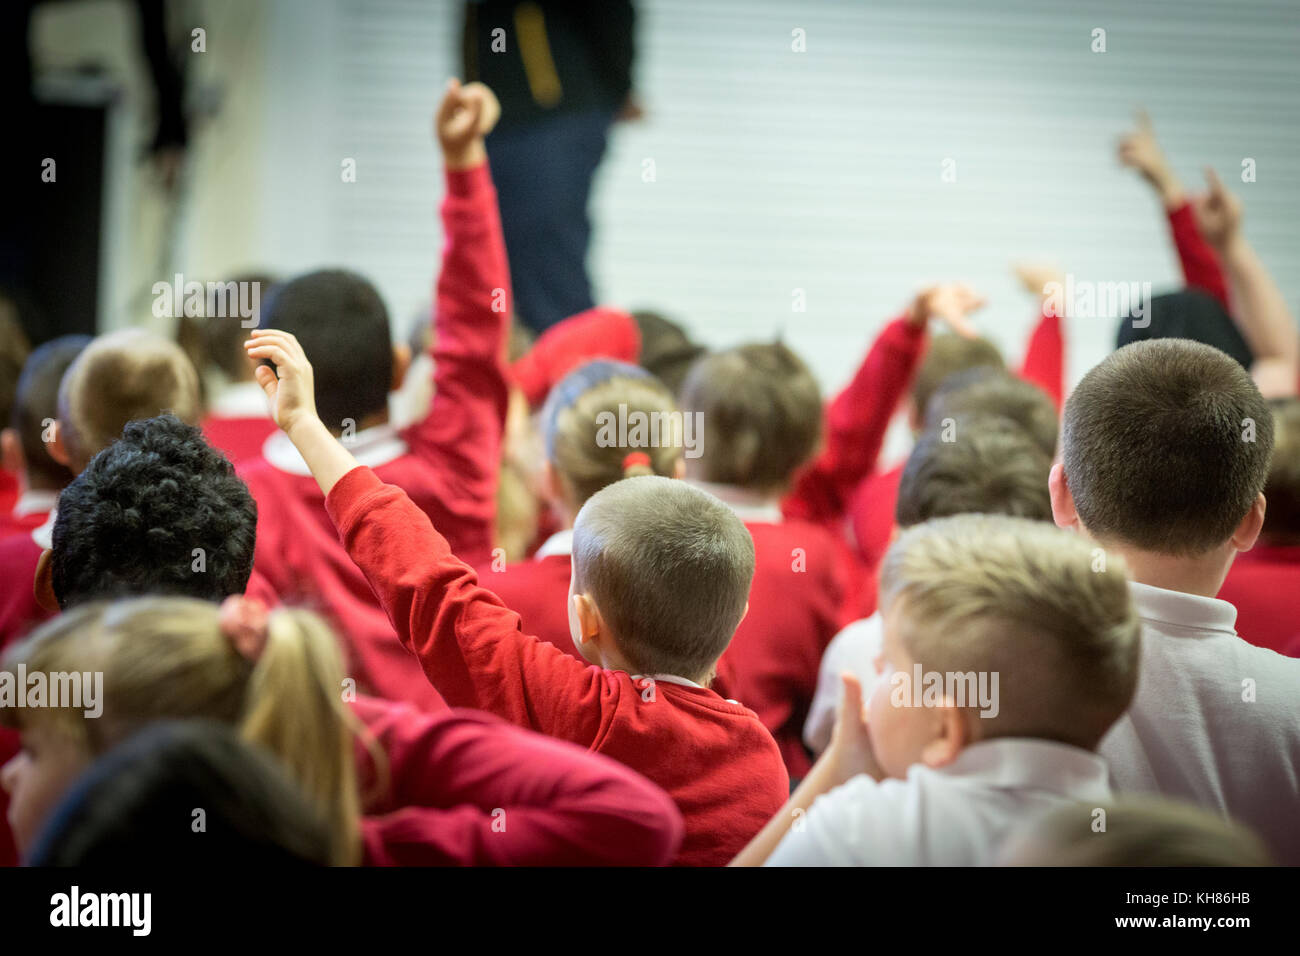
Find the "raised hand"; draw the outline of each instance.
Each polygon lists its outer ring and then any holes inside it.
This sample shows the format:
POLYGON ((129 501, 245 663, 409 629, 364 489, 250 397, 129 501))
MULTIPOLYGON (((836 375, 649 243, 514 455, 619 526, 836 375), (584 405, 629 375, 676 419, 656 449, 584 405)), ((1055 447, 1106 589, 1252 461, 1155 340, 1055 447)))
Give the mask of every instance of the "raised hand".
POLYGON ((948 283, 930 287, 921 291, 914 300, 909 310, 909 320, 917 325, 924 325, 930 318, 937 318, 947 324, 953 332, 968 338, 974 338, 978 333, 967 316, 985 305, 986 299, 964 283, 948 283))
POLYGON ((1019 261, 1011 264, 1013 272, 1025 290, 1037 296, 1050 295, 1049 288, 1053 283, 1060 285, 1064 283, 1064 274, 1055 264, 1035 261, 1019 261))
POLYGON ((1181 185, 1172 171, 1155 135, 1151 121, 1146 111, 1140 110, 1137 115, 1136 129, 1121 138, 1118 148, 1118 157, 1121 164, 1135 169, 1157 190, 1166 206, 1172 208, 1183 202, 1183 193, 1181 185))
POLYGON ((313 371, 300 344, 292 334, 272 329, 252 330, 251 337, 245 344, 247 355, 253 360, 268 360, 274 364, 274 369, 260 363, 255 370, 256 380, 267 396, 274 421, 286 433, 299 423, 317 417, 314 395, 313 371))
POLYGON ((1209 190, 1193 197, 1192 204, 1198 229, 1207 242, 1221 250, 1240 234, 1242 209, 1239 197, 1228 191, 1212 168, 1206 168, 1205 175, 1209 190))
POLYGON ((875 756, 869 728, 864 717, 864 706, 861 682, 855 675, 846 672, 841 675, 843 693, 831 739, 824 757, 832 763, 835 784, 842 783, 864 772, 878 780, 882 779, 885 775, 875 756))
POLYGON ((443 153, 445 166, 450 169, 464 169, 479 165, 486 160, 485 138, 495 126, 500 116, 500 106, 496 96, 486 85, 476 82, 463 85, 454 77, 449 83, 435 115, 435 132, 443 153))

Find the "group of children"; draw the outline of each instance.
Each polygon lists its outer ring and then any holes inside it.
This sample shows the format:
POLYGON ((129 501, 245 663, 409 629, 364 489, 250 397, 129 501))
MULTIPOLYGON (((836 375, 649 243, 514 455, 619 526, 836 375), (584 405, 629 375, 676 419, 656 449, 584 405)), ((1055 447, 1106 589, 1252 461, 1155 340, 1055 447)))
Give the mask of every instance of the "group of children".
POLYGON ((1124 322, 1118 348, 1065 395, 1062 316, 1044 268, 1019 268, 1040 312, 1018 371, 972 325, 982 297, 959 283, 922 289, 876 337, 850 383, 826 405, 807 365, 783 343, 751 343, 708 353, 660 316, 594 308, 523 342, 511 328, 509 268, 484 141, 499 112, 488 88, 450 83, 434 118, 445 169, 444 251, 423 357, 396 345, 383 299, 362 275, 325 269, 273 284, 255 330, 213 316, 201 338, 225 388, 218 393, 181 346, 142 331, 56 339, 29 353, 16 383, 3 453, 13 486, 0 531, 0 780, 6 805, 0 860, 43 864, 167 861, 398 865, 1071 865, 1300 864, 1300 632, 1292 597, 1300 580, 1300 332, 1240 229, 1240 207, 1219 182, 1189 201, 1144 121, 1120 151, 1152 183, 1166 209, 1189 288, 1154 300, 1145 324, 1124 322), (881 462, 887 430, 902 408, 916 438, 904 463, 881 462), (422 411, 399 414, 393 396, 423 372, 433 389, 422 411))

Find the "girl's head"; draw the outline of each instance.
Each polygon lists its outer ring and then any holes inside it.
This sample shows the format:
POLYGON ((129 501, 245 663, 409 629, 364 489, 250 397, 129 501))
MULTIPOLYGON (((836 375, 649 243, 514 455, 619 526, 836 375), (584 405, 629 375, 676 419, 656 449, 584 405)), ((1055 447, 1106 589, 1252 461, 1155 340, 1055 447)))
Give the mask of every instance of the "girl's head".
POLYGON ((12 675, 20 694, 27 690, 17 678, 21 667, 29 686, 34 675, 43 674, 51 693, 46 706, 0 707, 0 723, 21 731, 24 749, 0 771, 0 781, 10 793, 9 820, 20 849, 25 849, 57 800, 93 760, 149 722, 170 718, 208 718, 236 727, 244 739, 262 746, 281 760, 331 827, 333 863, 353 863, 358 852, 359 799, 352 746, 352 717, 342 700, 343 662, 332 632, 314 614, 281 609, 268 614, 237 597, 221 607, 189 598, 139 598, 111 603, 91 603, 62 614, 7 654, 0 668, 12 675), (58 674, 102 675, 98 717, 88 716, 82 701, 53 700, 58 674))
POLYGON ((683 472, 684 422, 667 387, 643 369, 626 363, 603 360, 583 364, 554 387, 541 414, 548 465, 543 485, 546 496, 568 526, 584 503, 601 489, 628 476, 651 475, 680 478, 683 472))

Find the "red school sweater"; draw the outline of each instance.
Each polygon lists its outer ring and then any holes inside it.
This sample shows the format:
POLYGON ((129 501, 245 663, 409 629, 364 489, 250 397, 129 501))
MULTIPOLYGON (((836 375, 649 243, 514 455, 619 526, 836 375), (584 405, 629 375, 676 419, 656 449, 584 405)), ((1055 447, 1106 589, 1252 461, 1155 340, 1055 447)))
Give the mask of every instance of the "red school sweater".
POLYGON ((415 653, 447 703, 489 711, 515 724, 584 746, 636 769, 668 792, 683 815, 685 836, 676 865, 723 865, 734 857, 788 798, 787 778, 776 743, 753 712, 706 689, 584 665, 553 646, 521 632, 519 617, 479 583, 475 572, 453 555, 446 540, 400 489, 383 483, 371 469, 355 468, 336 484, 326 502, 342 541, 387 610, 403 645, 415 653))
POLYGON ((1236 630, 1246 641, 1291 656, 1300 656, 1300 617, 1296 615, 1297 595, 1300 591, 1300 546, 1281 546, 1256 544, 1250 551, 1238 554, 1217 597, 1234 605, 1237 609, 1236 630))
POLYGON ((477 569, 478 579, 508 607, 519 615, 523 631, 553 645, 585 665, 589 663, 583 658, 573 642, 569 628, 567 598, 571 574, 571 557, 567 554, 552 554, 506 565, 502 570, 494 570, 492 565, 482 565, 477 569))
MULTIPOLYGON (((362 831, 366 865, 666 865, 677 852, 682 836, 681 816, 669 797, 658 787, 621 764, 568 743, 515 727, 487 714, 465 709, 426 714, 408 706, 359 696, 352 709, 382 751, 387 784, 365 805, 362 831)), ((357 754, 362 794, 376 792, 375 767, 369 751, 358 741, 357 754)))
MULTIPOLYGON (((497 474, 507 398, 504 347, 509 310, 493 311, 500 289, 509 290, 509 279, 495 193, 486 164, 471 170, 447 172, 447 193, 442 209, 447 242, 437 286, 433 348, 435 392, 427 417, 399 433, 391 432, 383 446, 399 453, 375 467, 382 479, 404 489, 421 510, 434 518, 454 547, 470 561, 486 561, 492 550, 497 474)), ((393 629, 365 579, 339 543, 315 480, 306 473, 293 473, 260 458, 238 468, 259 506, 255 566, 284 603, 309 606, 322 612, 335 623, 348 651, 350 673, 361 689, 387 699, 408 701, 424 709, 438 709, 442 703, 412 656, 396 641, 393 629)))

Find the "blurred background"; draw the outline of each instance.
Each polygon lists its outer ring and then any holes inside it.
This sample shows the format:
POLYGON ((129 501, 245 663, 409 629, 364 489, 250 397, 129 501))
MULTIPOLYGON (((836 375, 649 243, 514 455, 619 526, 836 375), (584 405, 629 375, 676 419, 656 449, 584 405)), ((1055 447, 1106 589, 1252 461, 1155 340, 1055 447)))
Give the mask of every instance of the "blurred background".
MULTIPOLYGON (((1049 259, 1081 281, 1149 281, 1158 289, 1182 284, 1162 213, 1150 190, 1115 158, 1116 141, 1145 105, 1168 155, 1190 188, 1212 164, 1246 204, 1245 229, 1295 308, 1300 294, 1300 14, 1293 0, 1157 0, 1046 4, 1032 0, 871 0, 641 0, 635 3, 630 89, 644 114, 613 126, 592 189, 589 269, 596 302, 662 311, 710 345, 781 335, 807 358, 829 391, 846 380, 872 335, 923 283, 962 278, 990 296, 977 325, 1016 360, 1038 311, 1009 271, 1012 259, 1049 259), (1240 179, 1247 159, 1254 161, 1255 182, 1240 179)), ((151 286, 181 273, 188 280, 225 280, 254 271, 283 276, 328 264, 355 268, 378 284, 401 335, 427 310, 442 240, 436 212, 443 187, 430 116, 448 77, 461 74, 466 4, 440 0, 235 0, 7 2, 6 42, 12 51, 25 35, 37 103, 63 112, 28 144, 41 158, 53 156, 74 208, 30 224, 4 248, 6 271, 37 275, 34 338, 134 324, 153 325, 151 286), (158 17, 181 96, 183 143, 160 141, 159 60, 147 57, 141 19, 158 17), (355 182, 340 173, 354 159, 355 182)), ((1068 378, 1073 380, 1114 346, 1114 318, 1076 318, 1069 323, 1068 378)), ((5 184, 19 196, 40 188, 29 168, 5 184)), ((23 82, 10 62, 8 83, 23 82)))

